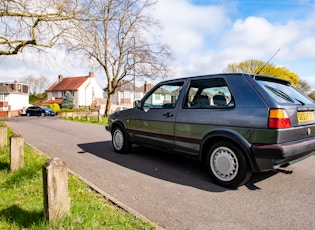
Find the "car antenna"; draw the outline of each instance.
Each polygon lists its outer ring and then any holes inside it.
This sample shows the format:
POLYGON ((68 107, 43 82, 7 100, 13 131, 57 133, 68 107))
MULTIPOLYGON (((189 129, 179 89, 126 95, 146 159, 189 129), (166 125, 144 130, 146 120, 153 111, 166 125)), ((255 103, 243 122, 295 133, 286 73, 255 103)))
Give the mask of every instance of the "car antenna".
POLYGON ((280 50, 279 48, 273 55, 262 67, 256 74, 259 74, 266 66, 271 60, 280 50))

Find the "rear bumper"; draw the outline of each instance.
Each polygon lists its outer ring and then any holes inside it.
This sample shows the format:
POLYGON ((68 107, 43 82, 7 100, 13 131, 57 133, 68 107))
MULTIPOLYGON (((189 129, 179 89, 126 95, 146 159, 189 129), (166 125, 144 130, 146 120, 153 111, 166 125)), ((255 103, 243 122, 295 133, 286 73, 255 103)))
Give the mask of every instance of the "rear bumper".
POLYGON ((311 137, 302 141, 290 142, 284 144, 266 145, 256 145, 252 146, 252 151, 256 160, 257 165, 259 169, 259 171, 263 171, 275 169, 281 167, 283 167, 296 162, 304 159, 311 155, 315 150, 315 137, 311 137))

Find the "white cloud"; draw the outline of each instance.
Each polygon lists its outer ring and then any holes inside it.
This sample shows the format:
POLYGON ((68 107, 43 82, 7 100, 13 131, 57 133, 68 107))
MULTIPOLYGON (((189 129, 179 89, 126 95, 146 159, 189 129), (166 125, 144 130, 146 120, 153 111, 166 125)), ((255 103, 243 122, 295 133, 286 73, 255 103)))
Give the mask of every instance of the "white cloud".
POLYGON ((221 32, 229 21, 224 8, 219 6, 195 6, 187 1, 179 0, 159 0, 156 9, 156 17, 162 24, 164 28, 162 32, 162 37, 164 37, 165 41, 172 46, 174 52, 178 55, 186 55, 190 53, 203 48, 208 36, 215 36, 221 32))
POLYGON ((315 67, 311 73, 306 73, 303 69, 303 64, 299 63, 308 59, 315 59, 315 17, 311 15, 305 15, 305 18, 297 20, 291 19, 285 22, 279 23, 272 22, 262 17, 253 17, 239 18, 233 22, 230 16, 228 8, 213 6, 195 6, 184 0, 160 0, 158 6, 157 17, 161 22, 164 27, 163 35, 164 41, 170 45, 174 53, 175 61, 173 64, 175 70, 177 70, 177 77, 183 76, 196 75, 220 72, 231 62, 239 62, 248 59, 253 58, 266 61, 280 48, 280 52, 273 58, 272 62, 277 65, 282 65, 290 69, 292 68, 301 78, 309 81, 311 85, 315 88, 314 77, 315 67))

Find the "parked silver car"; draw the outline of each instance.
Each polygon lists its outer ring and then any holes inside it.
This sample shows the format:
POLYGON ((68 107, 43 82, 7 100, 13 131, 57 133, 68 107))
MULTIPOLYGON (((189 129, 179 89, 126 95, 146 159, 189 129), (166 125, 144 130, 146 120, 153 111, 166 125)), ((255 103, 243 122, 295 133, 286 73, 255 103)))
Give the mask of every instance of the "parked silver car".
POLYGON ((162 82, 154 87, 141 101, 137 101, 135 108, 110 114, 107 129, 112 135, 112 143, 115 151, 119 153, 125 153, 129 151, 133 143, 174 152, 199 159, 205 163, 214 181, 221 185, 228 187, 236 187, 246 183, 254 172, 259 172, 278 169, 289 165, 311 155, 315 148, 315 122, 314 117, 315 105, 312 100, 292 87, 289 82, 281 79, 266 76, 247 74, 218 74, 177 79, 162 82))

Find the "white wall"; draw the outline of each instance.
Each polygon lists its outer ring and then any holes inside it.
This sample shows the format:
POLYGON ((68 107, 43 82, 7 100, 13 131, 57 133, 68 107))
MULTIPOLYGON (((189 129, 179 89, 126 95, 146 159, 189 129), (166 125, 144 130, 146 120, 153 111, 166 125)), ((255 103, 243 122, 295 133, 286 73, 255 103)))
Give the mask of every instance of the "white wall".
POLYGON ((29 95, 27 94, 18 94, 10 93, 7 100, 9 105, 10 107, 11 105, 11 110, 19 110, 24 108, 22 107, 28 107, 29 103, 29 95))
POLYGON ((76 106, 90 106, 95 98, 102 98, 103 96, 103 90, 94 77, 91 77, 79 87, 78 92, 77 98, 77 102, 76 106))

